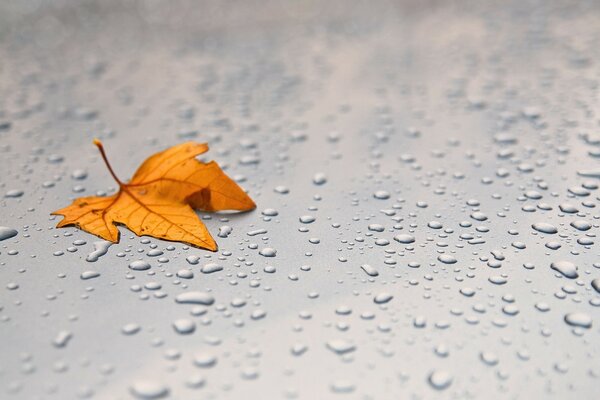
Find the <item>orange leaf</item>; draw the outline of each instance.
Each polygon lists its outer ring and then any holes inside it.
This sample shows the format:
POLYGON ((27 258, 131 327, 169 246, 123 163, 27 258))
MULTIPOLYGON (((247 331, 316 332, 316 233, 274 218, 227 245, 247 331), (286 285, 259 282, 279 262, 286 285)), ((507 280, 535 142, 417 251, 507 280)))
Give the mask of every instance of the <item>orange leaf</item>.
POLYGON ((117 178, 106 157, 102 143, 98 140, 94 140, 111 174, 119 185, 118 193, 108 197, 85 197, 77 199, 69 206, 51 213, 55 215, 61 215, 65 217, 56 227, 74 226, 112 242, 119 242, 119 232, 115 224, 122 224, 138 235, 145 235, 167 240, 182 242, 213 251, 217 251, 217 245, 205 226, 192 209, 211 211, 231 210, 244 211, 256 208, 255 204, 245 192, 221 170, 216 162, 203 163, 194 158, 208 150, 208 145, 191 142, 180 144, 149 157, 138 169, 129 183, 124 183, 117 178))

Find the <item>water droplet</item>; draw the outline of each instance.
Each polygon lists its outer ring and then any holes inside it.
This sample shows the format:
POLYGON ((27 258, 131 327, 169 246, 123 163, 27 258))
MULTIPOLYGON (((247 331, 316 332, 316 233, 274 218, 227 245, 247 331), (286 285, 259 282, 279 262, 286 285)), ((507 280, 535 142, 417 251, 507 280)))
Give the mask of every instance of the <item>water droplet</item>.
POLYGON ((428 382, 434 389, 439 390, 445 390, 451 385, 453 380, 452 376, 449 372, 442 370, 436 370, 431 372, 428 378, 428 382))
POLYGON ((568 313, 570 314, 565 315, 564 319, 566 323, 572 326, 576 327, 580 327, 588 329, 592 327, 592 318, 587 314, 580 312, 568 313))
POLYGON ((71 331, 69 331, 64 330, 59 332, 53 341, 53 345, 58 348, 62 348, 67 346, 68 342, 72 339, 73 335, 71 331))
POLYGON ((577 271, 577 266, 573 263, 569 261, 557 261, 551 263, 550 267, 564 276, 568 278, 573 279, 577 278, 579 275, 577 271))
POLYGON ((600 293, 600 278, 595 278, 597 279, 592 280, 591 285, 594 290, 599 293, 600 293))
POLYGON ((129 268, 136 271, 142 271, 150 269, 151 265, 147 262, 142 260, 134 260, 136 261, 132 261, 129 265, 129 268))
POLYGON ((542 312, 546 312, 550 310, 550 306, 547 303, 543 302, 539 302, 535 304, 535 308, 542 312))
POLYGON ((441 254, 438 256, 438 260, 443 263, 446 264, 453 264, 457 263, 457 259, 454 257, 448 254, 441 254))
POLYGON ((444 226, 443 225, 441 222, 437 221, 431 221, 429 222, 428 222, 427 226, 432 229, 440 229, 444 226))
POLYGON ((194 356, 193 361, 194 365, 201 368, 210 368, 216 365, 217 361, 217 357, 209 353, 198 353, 194 356))
POLYGON ((298 218, 301 223, 308 224, 309 224, 315 221, 316 219, 315 217, 308 215, 304 215, 298 218))
POLYGON ((384 200, 389 199, 390 197, 390 193, 386 191, 382 190, 381 190, 374 192, 373 196, 375 199, 384 200))
POLYGON ((251 319, 256 320, 257 320, 261 319, 265 317, 267 313, 263 310, 261 309, 257 309, 251 312, 251 319))
POLYGON ((367 264, 363 264, 361 267, 362 270, 368 275, 372 277, 375 277, 379 275, 378 271, 373 267, 372 266, 367 264))
POLYGON ((175 297, 175 302, 182 304, 191 304, 212 305, 215 300, 213 296, 208 293, 204 292, 196 291, 192 291, 186 292, 180 294, 175 297))
POLYGON ((517 315, 520 311, 516 305, 512 304, 508 304, 503 307, 502 310, 506 315, 513 316, 517 315))
POLYGON ((141 328, 138 324, 132 323, 128 323, 121 328, 122 333, 126 335, 133 335, 137 333, 141 330, 141 328))
POLYGON ((146 254, 150 257, 157 257, 164 254, 162 250, 158 249, 150 249, 146 254))
POLYGON ((201 268, 201 272, 208 274, 216 272, 223 270, 223 267, 220 265, 216 263, 208 263, 201 268))
POLYGON ((80 277, 82 280, 86 280, 95 278, 100 276, 100 273, 96 271, 89 270, 81 273, 80 277))
POLYGON ((488 219, 488 217, 483 213, 479 211, 475 212, 474 212, 469 216, 475 220, 480 221, 484 221, 488 219))
POLYGON ((590 229, 591 229, 592 225, 588 221, 582 220, 578 220, 570 223, 570 224, 572 227, 581 231, 586 231, 590 229))
POLYGON ((369 231, 378 232, 382 232, 386 229, 385 228, 383 225, 379 224, 369 224, 368 229, 369 231))
POLYGON ((172 324, 174 329, 177 333, 185 335, 190 334, 194 332, 196 328, 196 326, 195 322, 189 319, 178 319, 172 322, 174 323, 172 324))
POLYGON ((443 344, 437 345, 434 349, 435 354, 440 357, 447 357, 449 354, 449 350, 447 346, 443 344))
POLYGON ((418 329, 425 328, 427 325, 427 321, 425 317, 423 316, 416 316, 413 320, 413 326, 416 328, 420 328, 418 329))
POLYGON ((502 285, 507 283, 507 279, 504 277, 499 275, 495 275, 488 278, 489 282, 494 283, 492 284, 502 285))
POLYGON ((193 265, 197 265, 199 263, 200 257, 196 255, 191 255, 187 257, 186 256, 186 260, 189 264, 193 265))
POLYGON ((267 233, 267 231, 268 230, 260 228, 262 229, 251 230, 253 231, 248 231, 247 234, 249 236, 255 236, 267 233))
POLYGON ((217 235, 222 238, 226 238, 232 233, 233 229, 231 226, 224 225, 226 226, 221 226, 217 235))
POLYGON ((259 251, 259 254, 265 257, 275 257, 277 252, 275 249, 267 247, 268 248, 264 248, 259 251))
POLYGON ((305 353, 308 349, 309 348, 305 345, 300 343, 296 343, 291 347, 291 351, 292 355, 296 356, 300 356, 305 353))
POLYGON ((407 234, 399 234, 394 237, 394 240, 400 243, 405 244, 409 244, 415 242, 415 238, 413 235, 407 234))
POLYGON ((274 209, 270 208, 269 208, 262 210, 262 214, 265 216, 273 217, 278 215, 278 211, 274 209))
POLYGON ((352 343, 346 340, 342 339, 334 339, 327 342, 326 345, 327 348, 337 354, 340 355, 352 352, 356 350, 356 346, 352 343))
POLYGON ((569 203, 563 203, 559 205, 559 208, 562 212, 571 214, 576 213, 579 211, 577 207, 569 203))
POLYGON ((176 276, 177 274, 177 277, 185 279, 192 279, 194 276, 194 272, 188 269, 182 269, 178 271, 177 270, 176 276))
POLYGON ((206 384, 206 380, 203 376, 199 375, 193 375, 187 379, 185 383, 187 387, 194 389, 198 389, 202 387, 206 384))
POLYGON ((498 364, 498 359, 497 355, 493 353, 488 351, 485 351, 480 353, 480 359, 486 364, 490 366, 494 366, 498 364))
POLYGON ((282 194, 287 194, 289 193, 289 189, 287 187, 283 186, 280 185, 280 186, 275 187, 274 191, 277 193, 282 194))
POLYGON ((356 387, 351 381, 347 380, 335 380, 330 386, 330 388, 332 392, 341 394, 346 393, 350 393, 354 392, 356 387))
POLYGON ((236 308, 238 308, 242 307, 246 305, 246 301, 243 299, 238 297, 231 299, 231 305, 236 308))
POLYGON ((322 185, 326 183, 327 182, 327 178, 325 174, 323 173, 316 173, 313 177, 313 183, 317 185, 322 185))
POLYGON ((13 189, 7 191, 4 196, 7 198, 17 198, 21 197, 24 193, 24 191, 22 190, 17 189, 13 189))
POLYGON ((548 234, 556 234, 558 231, 556 227, 548 223, 540 222, 532 224, 532 228, 537 231, 548 234))
POLYGON ((72 171, 71 175, 72 179, 77 180, 83 180, 87 178, 88 174, 86 170, 82 169, 76 169, 72 171))
POLYGON ((14 229, 8 227, 2 226, 0 226, 0 241, 6 240, 15 236, 18 234, 18 231, 14 229))
POLYGON ((165 385, 156 381, 145 380, 141 380, 133 383, 130 388, 130 391, 133 396, 139 399, 150 400, 166 398, 170 392, 169 388, 165 385))
POLYGON ((385 292, 384 292, 377 294, 373 299, 373 301, 377 304, 383 304, 387 303, 393 299, 393 295, 390 294, 385 292))

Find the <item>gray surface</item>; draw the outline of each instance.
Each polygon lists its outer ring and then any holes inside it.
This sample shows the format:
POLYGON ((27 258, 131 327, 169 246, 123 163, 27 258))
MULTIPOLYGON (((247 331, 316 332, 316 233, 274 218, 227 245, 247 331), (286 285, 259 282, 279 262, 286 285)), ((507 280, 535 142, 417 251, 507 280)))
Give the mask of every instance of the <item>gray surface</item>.
POLYGON ((282 3, 230 2, 4 1, 0 3, 0 194, 22 189, 21 198, 0 198, 0 225, 18 229, 18 236, 0 242, 0 397, 8 399, 129 399, 132 386, 153 383, 178 399, 225 399, 558 398, 595 398, 600 374, 600 298, 590 282, 599 278, 598 213, 599 92, 600 7, 597 1, 565 2, 320 2, 282 3), (203 217, 213 235, 225 224, 234 228, 231 236, 217 239, 221 250, 214 254, 165 242, 139 239, 121 227, 122 240, 94 263, 85 260, 97 238, 75 229, 58 229, 49 213, 79 196, 116 188, 90 140, 100 136, 118 174, 125 179, 147 155, 192 137, 212 145, 207 158, 218 160, 254 197, 259 209, 244 215, 203 217), (210 291, 217 301, 201 316, 190 315, 193 307, 175 303, 175 296, 189 290, 210 291), (551 262, 567 260, 577 265, 579 277, 571 280, 550 269, 551 262), (192 335, 176 334, 171 323, 181 318, 193 320, 198 326, 192 335), (591 328, 573 327, 563 320, 568 313, 582 313, 593 322, 591 328), (451 386, 437 390, 427 379, 433 371, 451 376, 451 386), (127 269, 130 260, 147 260, 153 267, 144 273, 127 269), (326 346, 339 346, 337 339, 353 344, 353 350, 340 356, 326 346), (541 221, 554 225, 558 234, 543 234, 530 226, 541 221), (205 354, 215 355, 217 364, 205 369, 193 364, 205 354), (199 268, 211 261, 223 265, 223 271, 204 275, 199 268), (417 240, 411 245, 392 240, 399 233, 411 233, 417 240), (164 252, 164 264, 146 254, 153 244, 164 252), (52 344, 63 330, 73 335, 63 348, 52 344), (590 222, 592 228, 583 232, 569 225, 578 219, 590 222), (384 292, 394 296, 387 304, 377 305, 372 298, 384 292), (142 328, 134 335, 124 335, 121 328, 133 322, 142 328), (194 279, 178 279, 176 271, 191 267, 194 279), (580 214, 562 213, 559 204, 575 204, 580 214), (89 176, 81 182, 70 177, 76 169, 85 169, 89 176), (258 255, 266 246, 278 250, 274 259, 258 255), (263 220, 262 210, 274 207, 280 215, 263 220), (369 263, 380 275, 371 278, 360 267, 369 263), (313 184, 316 172, 328 176, 325 185, 313 184), (98 271, 101 276, 82 281, 81 272, 98 271), (492 250, 501 250, 506 259, 494 264, 492 250), (303 214, 317 217, 311 225, 298 222, 303 214), (205 379, 202 388, 190 388, 186 381, 205 379), (456 258, 455 265, 440 262, 441 253, 456 258), (488 219, 479 222, 470 215, 479 209, 488 219), (163 285, 159 291, 143 288, 149 281, 163 285), (374 192, 389 191, 390 199, 375 199, 374 192), (190 254, 202 258, 197 266, 185 261, 190 254), (586 197, 572 194, 583 186, 589 187, 586 197), (246 299, 244 307, 232 307, 234 298, 246 299), (261 228, 268 233, 248 237, 247 232, 261 228), (504 285, 491 283, 498 275, 507 279, 504 285), (383 232, 369 230, 370 224, 382 224, 383 232), (280 184, 290 189, 287 195, 275 191, 280 184), (427 227, 430 221, 440 221, 442 229, 427 227), (267 313, 262 319, 251 318, 259 309, 267 313), (554 251, 545 246, 550 241, 562 245, 554 251), (459 293, 466 288, 474 289, 472 298, 459 293), (276 268, 275 274, 263 271, 268 264, 276 268), (586 237, 594 244, 579 244, 586 237))

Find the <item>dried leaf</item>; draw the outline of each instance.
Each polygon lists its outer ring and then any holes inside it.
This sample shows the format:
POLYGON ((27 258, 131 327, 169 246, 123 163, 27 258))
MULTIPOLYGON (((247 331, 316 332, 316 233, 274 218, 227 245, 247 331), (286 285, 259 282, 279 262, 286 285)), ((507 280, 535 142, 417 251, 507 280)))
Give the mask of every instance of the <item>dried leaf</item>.
POLYGON ((65 216, 56 227, 74 226, 112 242, 119 242, 119 232, 115 224, 123 224, 139 236, 145 235, 167 240, 182 242, 213 251, 217 251, 217 245, 205 226, 192 209, 215 211, 228 210, 247 211, 255 208, 255 204, 245 192, 221 170, 216 162, 202 163, 195 158, 208 150, 208 145, 191 142, 181 144, 149 157, 138 169, 129 183, 124 183, 117 178, 108 162, 101 141, 95 140, 111 174, 119 185, 119 193, 106 197, 91 196, 77 199, 69 206, 51 214, 65 216))

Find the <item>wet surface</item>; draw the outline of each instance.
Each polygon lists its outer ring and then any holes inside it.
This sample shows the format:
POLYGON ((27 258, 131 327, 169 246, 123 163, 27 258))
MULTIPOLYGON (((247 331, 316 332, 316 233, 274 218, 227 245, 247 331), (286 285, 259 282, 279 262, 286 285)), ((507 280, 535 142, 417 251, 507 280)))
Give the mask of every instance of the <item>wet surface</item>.
POLYGON ((477 2, 450 5, 445 2, 305 2, 300 5, 246 2, 62 2, 12 1, 0 3, 0 215, 0 397, 10 399, 157 399, 259 399, 508 398, 592 398, 600 380, 600 253, 598 249, 600 162, 599 71, 600 8, 598 2, 477 2), (126 178, 150 154, 189 139, 211 144, 205 159, 214 159, 257 201, 257 210, 242 214, 199 214, 220 246, 216 254, 175 243, 137 237, 121 226, 121 243, 111 245, 75 228, 59 229, 50 213, 80 196, 112 193, 117 189, 91 140, 101 138, 117 174, 126 178))

